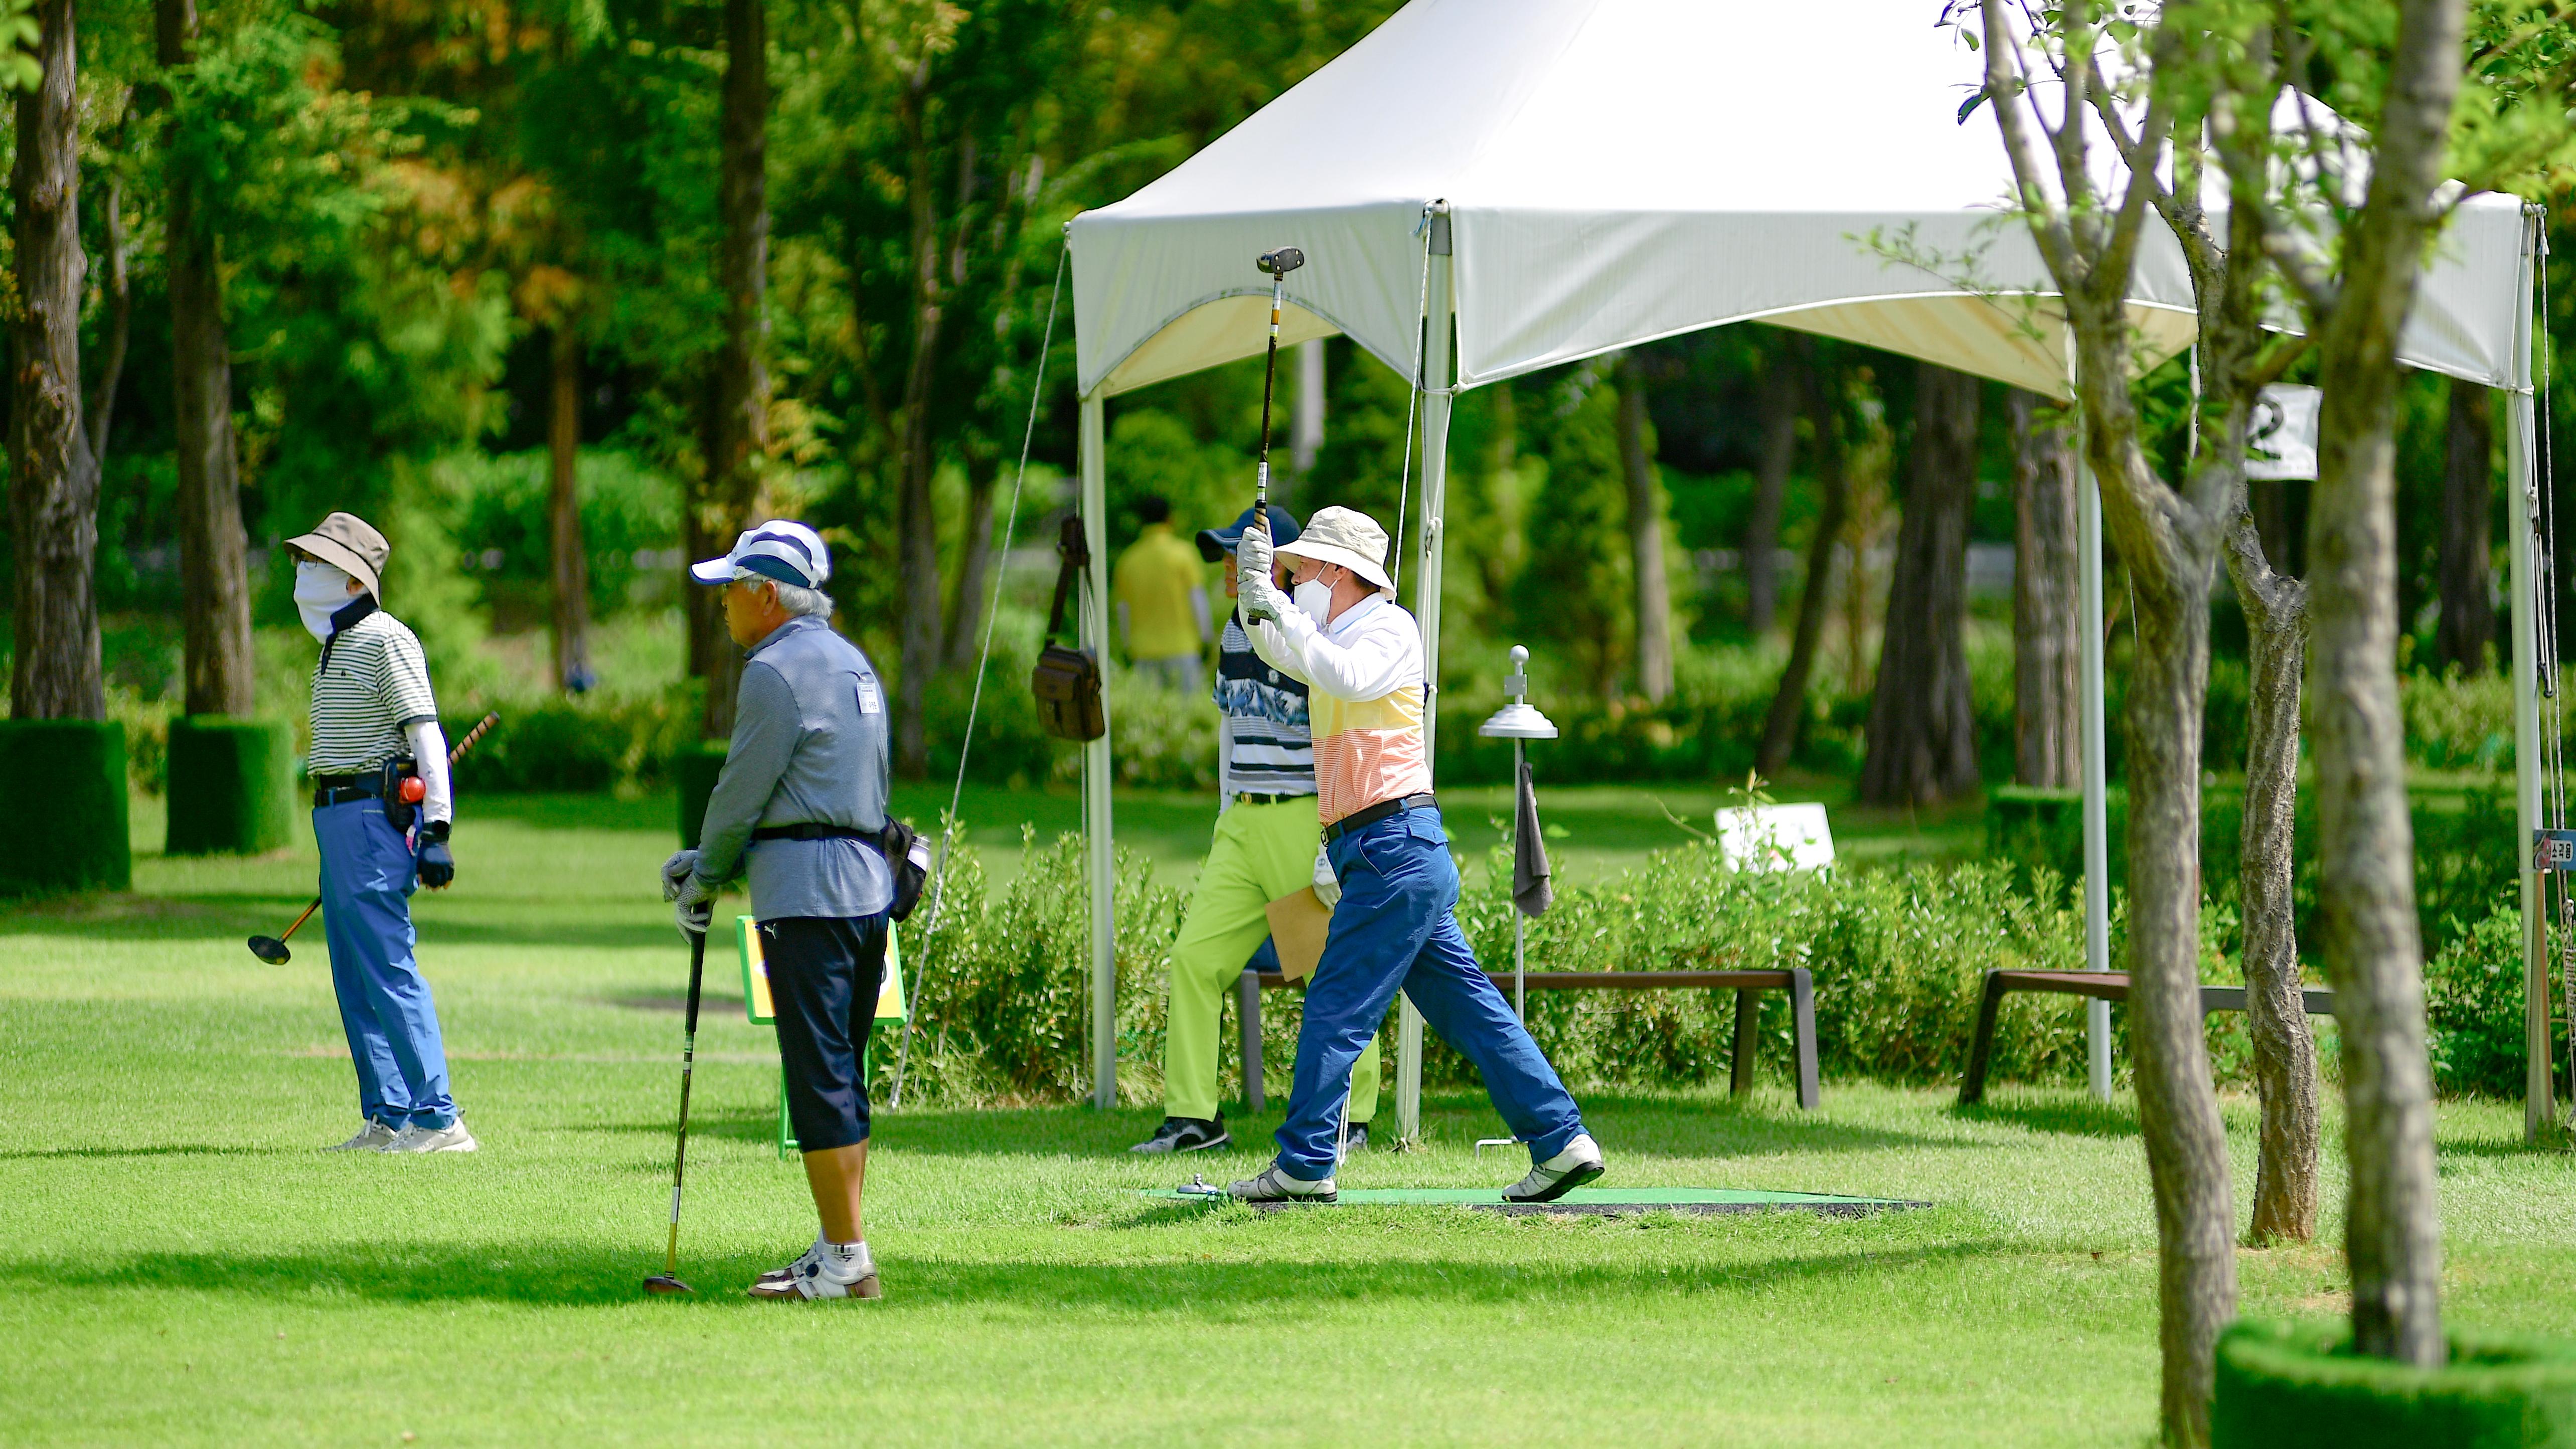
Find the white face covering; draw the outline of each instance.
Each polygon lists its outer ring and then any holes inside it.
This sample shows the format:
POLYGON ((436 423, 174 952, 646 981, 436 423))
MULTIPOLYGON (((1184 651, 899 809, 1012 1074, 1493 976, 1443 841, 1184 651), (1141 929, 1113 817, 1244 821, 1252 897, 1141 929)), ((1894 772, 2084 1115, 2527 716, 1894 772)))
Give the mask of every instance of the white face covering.
POLYGON ((1294 585, 1291 597, 1298 608, 1310 617, 1318 628, 1328 625, 1332 601, 1332 586, 1318 578, 1294 585))
POLYGON ((332 633, 331 616, 351 603, 355 596, 347 592, 351 576, 335 566, 315 560, 302 560, 297 563, 294 597, 304 627, 319 641, 327 641, 332 633))

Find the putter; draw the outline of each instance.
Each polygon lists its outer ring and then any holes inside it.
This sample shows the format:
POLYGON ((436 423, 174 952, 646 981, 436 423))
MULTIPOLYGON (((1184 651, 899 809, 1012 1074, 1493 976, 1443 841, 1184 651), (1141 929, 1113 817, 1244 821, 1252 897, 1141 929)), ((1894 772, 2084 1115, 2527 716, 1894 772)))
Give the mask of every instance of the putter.
POLYGON ((683 1068, 665 1273, 645 1278, 642 1289, 649 1294, 666 1295, 691 1294, 694 1290, 676 1276, 678 1235, 681 1211, 695 1036, 699 1011, 706 938, 703 932, 692 939, 690 980, 686 1002, 683 1068))
POLYGON ((1273 392, 1286 274, 1301 267, 1305 260, 1302 250, 1296 247, 1282 247, 1258 256, 1256 263, 1259 270, 1273 278, 1273 296, 1270 314, 1261 424, 1261 437, 1256 477, 1255 519, 1267 531, 1267 486, 1270 474, 1269 453, 1273 392))
MULTIPOLYGON (((291 952, 285 943, 321 906, 322 900, 318 895, 282 934, 276 937, 254 935, 247 939, 247 947, 255 957, 268 964, 286 964, 292 960, 291 952)), ((499 715, 495 712, 486 715, 449 751, 448 759, 451 766, 499 722, 499 715)), ((416 777, 404 782, 405 802, 417 804, 425 797, 425 784, 416 777)))

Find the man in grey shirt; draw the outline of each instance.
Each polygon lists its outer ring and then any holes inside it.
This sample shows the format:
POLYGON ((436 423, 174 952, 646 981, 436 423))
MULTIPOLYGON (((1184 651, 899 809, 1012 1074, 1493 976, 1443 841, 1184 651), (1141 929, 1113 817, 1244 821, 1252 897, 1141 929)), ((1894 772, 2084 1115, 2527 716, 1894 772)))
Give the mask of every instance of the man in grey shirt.
POLYGON ((698 582, 722 586, 727 629, 747 652, 727 759, 709 801, 698 849, 678 852, 665 864, 662 881, 685 937, 707 932, 718 887, 746 874, 774 1002, 788 1107, 821 1226, 814 1245, 787 1267, 762 1275, 751 1296, 783 1301, 880 1296, 877 1272, 862 1236, 861 1201, 870 1124, 867 1086, 857 1063, 882 985, 895 881, 878 845, 887 820, 888 730, 883 688, 864 653, 829 626, 828 551, 812 530, 792 522, 770 522, 743 533, 728 556, 694 565, 698 582))

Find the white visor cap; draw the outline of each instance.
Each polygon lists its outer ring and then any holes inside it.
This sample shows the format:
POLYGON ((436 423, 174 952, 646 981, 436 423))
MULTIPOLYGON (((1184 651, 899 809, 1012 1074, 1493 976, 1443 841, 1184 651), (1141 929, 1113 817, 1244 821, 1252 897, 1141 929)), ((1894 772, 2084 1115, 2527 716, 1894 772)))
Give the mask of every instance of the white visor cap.
POLYGON ((726 556, 695 563, 689 573, 701 584, 720 585, 731 582, 741 570, 784 583, 807 588, 820 587, 830 576, 828 549, 815 530, 794 521, 769 521, 743 532, 726 556))

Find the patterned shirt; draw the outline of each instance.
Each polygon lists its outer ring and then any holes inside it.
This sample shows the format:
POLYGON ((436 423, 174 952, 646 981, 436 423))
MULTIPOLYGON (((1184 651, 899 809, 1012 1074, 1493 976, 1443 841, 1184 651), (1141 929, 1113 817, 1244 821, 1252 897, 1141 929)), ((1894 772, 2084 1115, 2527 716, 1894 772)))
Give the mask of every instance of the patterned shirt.
POLYGON ((1314 752, 1310 735, 1307 686, 1259 659, 1237 613, 1228 617, 1221 638, 1213 695, 1220 712, 1221 792, 1225 795, 1313 795, 1316 791, 1314 752))
POLYGON ((375 606, 372 597, 364 596, 334 616, 335 632, 324 646, 312 678, 309 704, 312 741, 307 771, 314 776, 364 773, 409 750, 405 729, 415 722, 437 719, 437 708, 421 644, 413 631, 375 606))
POLYGON ((1320 818, 1327 825, 1371 805, 1432 791, 1432 777, 1424 730, 1424 658, 1415 618, 1383 593, 1353 604, 1327 627, 1319 628, 1300 610, 1291 608, 1281 622, 1264 621, 1252 636, 1259 655, 1287 674, 1309 683, 1320 818))

